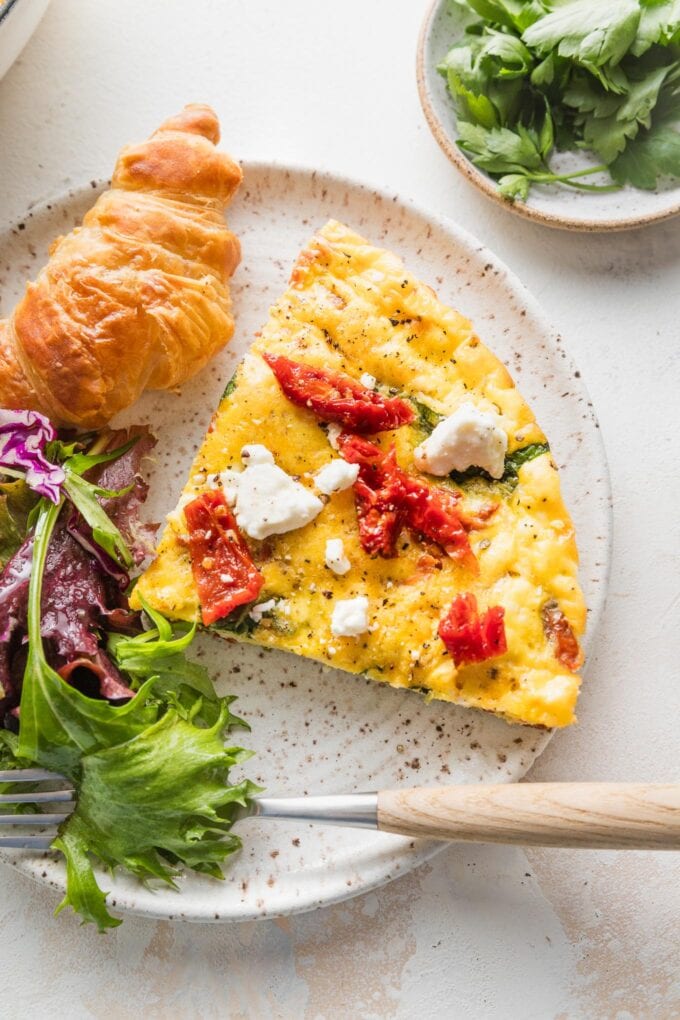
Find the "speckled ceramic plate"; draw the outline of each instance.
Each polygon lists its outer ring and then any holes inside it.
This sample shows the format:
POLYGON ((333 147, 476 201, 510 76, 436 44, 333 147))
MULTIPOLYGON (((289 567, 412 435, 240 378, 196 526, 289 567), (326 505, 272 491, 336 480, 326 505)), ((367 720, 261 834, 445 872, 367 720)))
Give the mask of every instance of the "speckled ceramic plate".
MULTIPOLYGON (((269 165, 245 164, 245 182, 230 212, 230 224, 242 241, 243 259, 233 283, 237 328, 233 343, 179 394, 147 394, 125 419, 149 422, 159 438, 150 497, 150 512, 159 520, 171 508, 224 385, 274 301, 285 287, 295 254, 315 228, 334 216, 399 253, 419 276, 436 287, 441 297, 472 317, 480 334, 508 365, 545 428, 561 468, 568 503, 575 517, 582 554, 582 580, 590 610, 589 638, 604 605, 610 534, 608 473, 597 424, 584 386, 560 339, 518 280, 469 234, 395 197, 330 175, 269 165)), ((436 702, 428 705, 414 693, 379 688, 373 683, 283 653, 228 643, 205 634, 196 641, 197 650, 218 678, 220 689, 238 694, 237 710, 253 727, 243 742, 258 752, 247 767, 248 774, 271 793, 348 792, 407 785, 518 780, 548 741, 546 732, 510 726, 493 717, 436 702)), ((178 892, 148 889, 125 877, 101 878, 115 911, 198 921, 235 920, 293 913, 353 896, 403 874, 436 852, 438 844, 365 831, 248 820, 240 825, 245 848, 233 861, 223 883, 186 875, 178 892)), ((54 236, 76 223, 96 195, 89 186, 31 210, 24 222, 1 235, 0 304, 6 311, 20 294, 26 276, 34 274, 54 236)), ((52 856, 18 853, 5 858, 25 873, 62 890, 64 869, 52 856)))
MULTIPOLYGON (((533 186, 527 202, 505 200, 499 193, 495 181, 484 172, 475 167, 457 145, 456 118, 444 78, 435 70, 448 51, 462 37, 466 24, 473 18, 454 0, 434 0, 423 21, 417 51, 417 80, 422 107, 433 135, 444 152, 457 169, 476 187, 506 209, 545 225, 573 230, 597 232, 638 228, 680 214, 680 186, 677 181, 666 182, 653 191, 645 191, 627 186, 619 191, 608 193, 589 193, 570 188, 551 185, 533 186)), ((588 163, 587 153, 556 153, 550 162, 558 172, 569 173, 588 163)), ((605 175, 593 175, 591 183, 609 183, 605 175)))

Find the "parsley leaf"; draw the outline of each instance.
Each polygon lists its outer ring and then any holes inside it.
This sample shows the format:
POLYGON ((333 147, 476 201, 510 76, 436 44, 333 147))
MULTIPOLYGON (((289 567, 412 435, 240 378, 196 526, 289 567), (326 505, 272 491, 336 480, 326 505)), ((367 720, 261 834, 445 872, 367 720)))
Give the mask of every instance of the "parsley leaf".
POLYGON ((607 163, 611 163, 625 148, 629 140, 636 136, 641 126, 650 127, 651 114, 657 102, 661 88, 671 69, 671 64, 653 70, 640 80, 631 82, 626 94, 622 96, 613 95, 602 90, 599 85, 591 85, 584 79, 574 84, 565 94, 565 102, 577 108, 583 116, 579 119, 583 127, 583 136, 585 144, 594 151, 607 163))
POLYGON ((651 0, 641 0, 641 16, 636 38, 631 47, 631 51, 635 56, 639 56, 648 51, 655 44, 667 45, 672 42, 680 43, 680 0, 663 0, 655 2, 651 0))
POLYGON ((636 0, 572 0, 561 5, 535 22, 525 30, 522 37, 525 44, 536 49, 539 54, 546 55, 554 48, 560 56, 569 57, 582 64, 600 67, 609 62, 614 66, 622 59, 635 39, 640 17, 640 9, 636 0))
POLYGON ((642 189, 652 190, 657 186, 658 177, 664 175, 680 177, 680 132, 668 126, 659 126, 642 133, 630 144, 626 148, 610 166, 611 177, 619 184, 629 184, 642 189))
POLYGON ((459 123, 459 146, 470 155, 473 162, 481 168, 496 173, 520 173, 524 170, 540 169, 544 167, 543 158, 539 146, 539 139, 533 131, 518 123, 516 131, 505 128, 496 128, 486 129, 478 125, 463 122, 459 123))
POLYGON ((493 23, 521 32, 543 15, 545 9, 540 0, 469 0, 469 7, 484 18, 493 23))
POLYGON ((505 197, 511 200, 515 200, 526 201, 529 193, 531 182, 526 175, 517 173, 503 175, 498 181, 500 193, 505 197))

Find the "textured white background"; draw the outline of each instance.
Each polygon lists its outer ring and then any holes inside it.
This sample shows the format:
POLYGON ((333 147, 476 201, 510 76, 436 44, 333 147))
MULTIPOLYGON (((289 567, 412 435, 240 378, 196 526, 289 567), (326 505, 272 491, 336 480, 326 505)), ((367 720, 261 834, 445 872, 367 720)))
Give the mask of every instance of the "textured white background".
MULTIPOLYGON (((235 156, 318 165, 391 188, 463 224, 502 257, 524 280, 562 331, 580 366, 600 417, 612 471, 615 505, 615 548, 608 610, 586 673, 578 727, 557 736, 531 775, 537 779, 678 780, 680 483, 677 467, 680 414, 680 234, 678 220, 638 233, 604 236, 570 235, 531 225, 493 206, 461 180, 435 146, 418 105, 414 70, 415 42, 425 3, 420 0, 143 0, 55 0, 20 60, 0 84, 0 216, 3 224, 21 218, 29 204, 95 176, 107 175, 119 145, 140 138, 188 100, 207 100, 219 111, 225 144, 235 156)), ((680 1016, 679 942, 680 869, 673 855, 451 848, 418 872, 351 903, 289 920, 216 928, 127 919, 120 930, 102 939, 67 916, 52 920, 53 896, 6 869, 0 872, 3 966, 0 970, 0 1014, 25 1017, 324 1017, 623 1018, 680 1016)))

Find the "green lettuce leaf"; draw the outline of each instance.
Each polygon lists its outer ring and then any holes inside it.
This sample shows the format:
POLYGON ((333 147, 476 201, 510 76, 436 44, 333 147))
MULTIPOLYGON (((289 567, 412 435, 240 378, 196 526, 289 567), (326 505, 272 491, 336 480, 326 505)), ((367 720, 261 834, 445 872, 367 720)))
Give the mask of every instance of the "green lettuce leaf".
POLYGON ((184 654, 196 634, 196 625, 178 623, 173 626, 160 614, 153 610, 141 596, 142 607, 155 626, 133 637, 113 632, 108 635, 107 649, 116 665, 133 680, 133 688, 152 680, 151 690, 177 693, 182 685, 190 688, 208 702, 217 702, 217 697, 207 669, 201 664, 189 661, 184 654))
POLYGON ((98 497, 112 498, 122 494, 122 492, 104 489, 85 479, 70 466, 70 461, 65 461, 64 468, 66 477, 64 487, 71 501, 91 528, 95 542, 122 568, 130 568, 133 563, 133 557, 120 531, 107 515, 100 503, 98 497))
POLYGON ((236 785, 229 783, 229 769, 250 756, 248 751, 224 746, 224 732, 235 724, 228 707, 228 699, 222 699, 221 711, 211 728, 197 724, 191 713, 184 714, 177 708, 169 708, 158 721, 122 744, 107 747, 81 758, 77 805, 53 846, 67 858, 67 892, 57 911, 69 907, 103 931, 121 922, 110 916, 93 871, 92 854, 109 868, 122 867, 142 880, 158 879, 172 886, 180 864, 219 879, 223 877, 219 866, 242 845, 240 839, 229 831, 240 807, 245 809, 258 788, 247 779, 236 785))
POLYGON ((40 629, 42 584, 48 543, 64 502, 56 505, 43 498, 37 506, 28 610, 28 657, 23 680, 18 741, 10 735, 0 743, 0 758, 51 769, 67 777, 76 787, 76 811, 62 826, 54 846, 66 856, 68 891, 59 909, 70 906, 102 931, 119 923, 108 911, 93 870, 93 855, 110 868, 123 867, 144 880, 154 877, 170 883, 179 864, 221 878, 219 864, 241 844, 229 831, 238 807, 245 807, 256 789, 247 779, 235 785, 229 783, 229 768, 250 756, 243 748, 223 746, 226 732, 243 723, 228 709, 232 698, 218 697, 202 667, 182 666, 183 652, 193 636, 193 630, 177 634, 162 616, 148 611, 154 626, 147 634, 114 642, 114 653, 143 684, 133 699, 121 706, 87 697, 64 681, 46 662, 40 629))

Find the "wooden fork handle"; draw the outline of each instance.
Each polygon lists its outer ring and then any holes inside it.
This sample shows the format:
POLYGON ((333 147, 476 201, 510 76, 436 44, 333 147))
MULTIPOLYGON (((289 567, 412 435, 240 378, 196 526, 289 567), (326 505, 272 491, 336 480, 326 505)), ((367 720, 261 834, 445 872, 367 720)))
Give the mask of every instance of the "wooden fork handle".
POLYGON ((383 791, 378 794, 378 828, 384 831, 443 840, 573 848, 660 850, 680 850, 680 784, 552 783, 500 784, 498 785, 465 785, 383 791))

